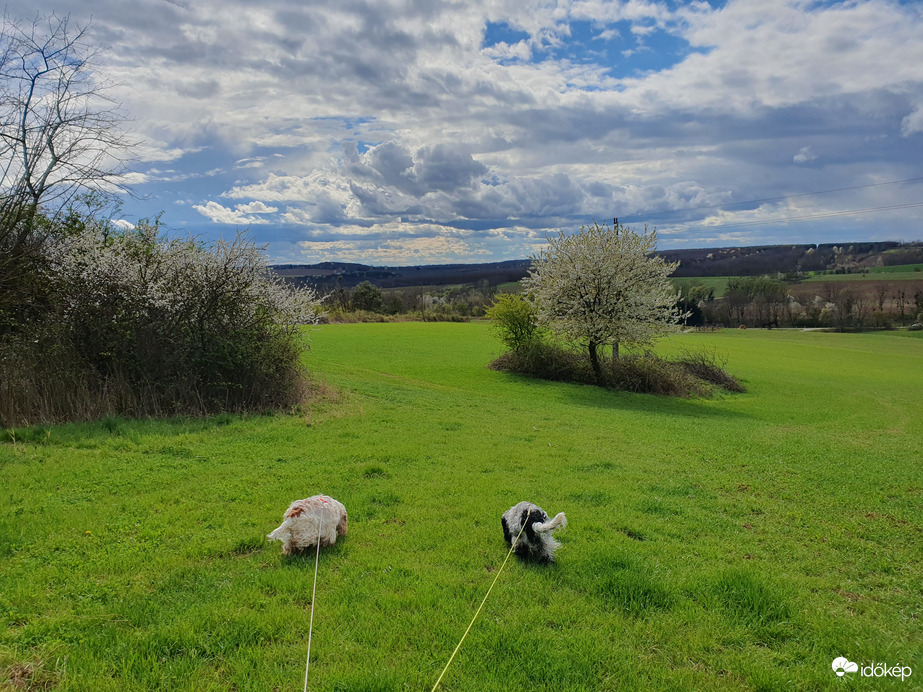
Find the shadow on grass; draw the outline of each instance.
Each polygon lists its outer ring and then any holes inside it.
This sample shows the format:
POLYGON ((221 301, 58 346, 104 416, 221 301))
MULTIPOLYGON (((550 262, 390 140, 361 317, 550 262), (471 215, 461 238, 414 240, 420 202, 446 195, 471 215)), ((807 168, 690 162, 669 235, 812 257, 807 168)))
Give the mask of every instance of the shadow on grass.
POLYGON ((712 419, 724 419, 747 418, 746 414, 708 404, 715 399, 693 398, 680 398, 660 395, 635 393, 599 387, 594 385, 558 382, 512 373, 503 373, 512 381, 518 384, 551 388, 562 394, 562 398, 575 405, 603 409, 613 409, 643 412, 662 415, 712 419))
MULTIPOLYGON (((316 559, 320 565, 330 561, 349 556, 349 536, 338 536, 336 542, 333 546, 321 547, 319 557, 317 553, 316 545, 289 555, 280 555, 280 566, 289 569, 305 569, 313 572, 316 559)), ((275 542, 270 543, 275 546, 280 545, 275 542)))
POLYGON ((559 562, 543 565, 521 561, 521 568, 548 581, 597 598, 603 607, 614 612, 620 612, 631 617, 642 618, 652 613, 672 609, 677 599, 674 589, 653 569, 642 560, 623 552, 599 554, 563 565, 559 562))

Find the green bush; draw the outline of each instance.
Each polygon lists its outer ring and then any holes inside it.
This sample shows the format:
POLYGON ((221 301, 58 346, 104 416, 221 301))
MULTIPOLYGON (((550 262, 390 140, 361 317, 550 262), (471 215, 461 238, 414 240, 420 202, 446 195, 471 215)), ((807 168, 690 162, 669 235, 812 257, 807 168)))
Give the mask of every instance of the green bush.
POLYGON ((520 294, 501 293, 496 296, 492 305, 486 312, 486 316, 493 321, 494 327, 503 343, 509 348, 516 351, 535 344, 539 338, 539 329, 537 325, 537 313, 533 303, 520 294))
POLYGON ((350 308, 354 311, 363 311, 377 313, 386 313, 386 308, 382 292, 380 288, 368 281, 363 281, 354 288, 350 300, 350 308))

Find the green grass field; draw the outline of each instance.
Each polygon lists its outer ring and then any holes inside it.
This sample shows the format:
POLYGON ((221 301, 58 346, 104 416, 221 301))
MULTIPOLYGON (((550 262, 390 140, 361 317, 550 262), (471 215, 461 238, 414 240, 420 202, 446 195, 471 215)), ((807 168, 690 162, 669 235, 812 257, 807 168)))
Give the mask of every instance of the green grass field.
POLYGON ((803 280, 808 282, 845 281, 880 280, 897 281, 910 281, 923 279, 923 264, 911 264, 907 265, 900 265, 876 267, 870 267, 867 273, 831 274, 812 274, 803 280))
POLYGON ((315 556, 286 558, 266 539, 291 500, 322 492, 341 500, 350 511, 350 535, 320 557, 309 690, 430 690, 507 554, 498 519, 503 511, 524 498, 569 517, 555 566, 538 567, 511 560, 439 688, 449 691, 536 690, 914 690, 923 687, 923 395, 923 340, 916 334, 846 334, 750 330, 681 335, 660 344, 661 352, 714 347, 748 388, 747 393, 677 401, 524 379, 484 368, 501 349, 486 323, 328 325, 314 332, 308 362, 329 391, 307 414, 192 421, 102 423, 9 431, 0 447, 0 686, 12 689, 113 690, 290 690, 302 688, 315 556), (903 681, 835 676, 830 663, 840 655, 860 664, 910 665, 914 674, 903 681))
POLYGON ((724 296, 727 288, 727 283, 729 279, 738 277, 720 276, 715 277, 673 277, 670 279, 674 286, 678 290, 684 290, 695 285, 702 285, 712 290, 715 298, 720 298, 724 296))
MULTIPOLYGON (((801 281, 810 283, 829 282, 876 281, 911 281, 923 279, 923 265, 919 264, 873 267, 866 273, 836 274, 810 274, 801 281)), ((703 285, 713 290, 715 298, 720 298, 725 295, 728 279, 740 277, 719 276, 721 277, 674 277, 670 280, 679 291, 693 285, 703 285)))
POLYGON ((923 263, 917 263, 915 264, 897 265, 877 267, 873 267, 869 269, 870 273, 900 274, 913 273, 918 273, 923 272, 923 263))

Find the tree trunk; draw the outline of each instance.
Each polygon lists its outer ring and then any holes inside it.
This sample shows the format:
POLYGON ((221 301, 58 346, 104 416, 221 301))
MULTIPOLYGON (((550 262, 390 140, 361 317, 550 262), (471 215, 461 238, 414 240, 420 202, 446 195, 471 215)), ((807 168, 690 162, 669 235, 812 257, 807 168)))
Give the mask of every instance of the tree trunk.
POLYGON ((612 341, 612 358, 613 366, 617 362, 620 356, 619 349, 619 341, 612 341))
POLYGON ((597 350, 598 346, 595 342, 591 342, 587 345, 591 364, 597 384, 602 384, 602 373, 597 350))

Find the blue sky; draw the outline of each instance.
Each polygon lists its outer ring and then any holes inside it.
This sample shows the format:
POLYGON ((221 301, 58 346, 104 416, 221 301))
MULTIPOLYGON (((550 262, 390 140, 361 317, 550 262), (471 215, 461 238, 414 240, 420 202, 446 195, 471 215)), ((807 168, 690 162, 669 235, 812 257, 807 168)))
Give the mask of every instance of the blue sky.
MULTIPOLYGON (((528 257, 553 233, 575 231, 595 218, 656 226, 661 248, 923 238, 923 4, 868 0, 825 2, 747 0, 727 3, 582 0, 392 0, 377 2, 342 0, 237 2, 233 0, 75 0, 58 5, 40 0, 37 9, 91 21, 92 39, 104 47, 99 73, 115 85, 110 92, 130 114, 138 148, 131 178, 136 196, 124 198, 123 213, 127 223, 159 214, 172 230, 216 239, 245 228, 275 262, 357 261, 373 264, 476 262, 528 257)), ((7 14, 29 19, 36 3, 13 0, 7 14)))

